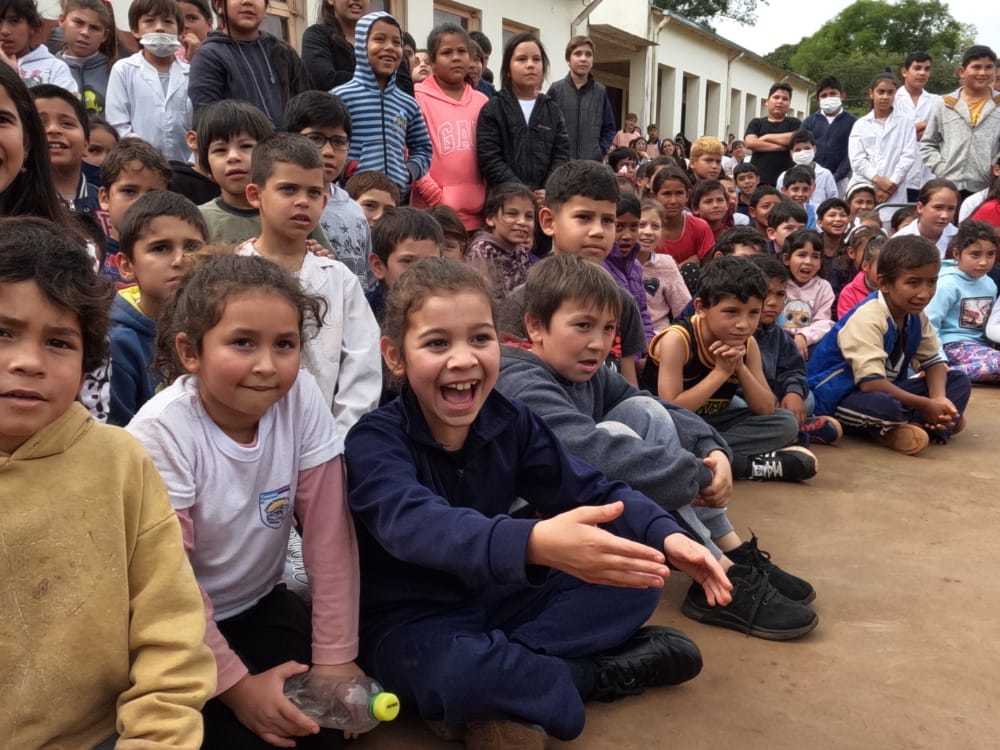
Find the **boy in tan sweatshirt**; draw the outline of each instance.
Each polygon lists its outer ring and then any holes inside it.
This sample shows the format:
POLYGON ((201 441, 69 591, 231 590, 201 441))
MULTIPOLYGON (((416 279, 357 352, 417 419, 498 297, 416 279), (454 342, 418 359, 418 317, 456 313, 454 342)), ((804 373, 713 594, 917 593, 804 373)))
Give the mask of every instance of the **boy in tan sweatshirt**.
POLYGON ((85 249, 69 233, 42 219, 0 220, 0 547, 0 696, 0 746, 7 748, 90 748, 117 741, 117 749, 199 748, 202 738, 201 707, 214 690, 216 666, 203 640, 205 623, 202 600, 182 545, 180 528, 159 475, 139 444, 123 430, 96 423, 76 400, 83 374, 104 361, 108 310, 114 290, 96 275, 85 249))

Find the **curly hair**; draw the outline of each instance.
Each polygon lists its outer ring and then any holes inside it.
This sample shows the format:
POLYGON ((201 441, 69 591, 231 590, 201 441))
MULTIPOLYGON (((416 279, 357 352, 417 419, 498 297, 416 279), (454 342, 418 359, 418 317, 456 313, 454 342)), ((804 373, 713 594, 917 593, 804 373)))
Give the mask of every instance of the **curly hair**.
POLYGON ((154 366, 162 375, 167 384, 186 372, 175 349, 177 336, 183 333, 200 354, 205 335, 222 320, 226 305, 233 297, 253 291, 266 291, 287 300, 299 312, 299 330, 304 339, 314 334, 322 325, 327 309, 325 300, 304 292, 296 279, 277 265, 261 257, 220 254, 205 254, 197 258, 193 269, 161 312, 157 324, 156 348, 154 366))
POLYGON ((34 282, 48 302, 75 314, 80 324, 83 351, 82 372, 97 369, 106 359, 109 310, 115 294, 114 285, 94 271, 94 262, 77 236, 48 220, 32 217, 0 219, 0 283, 34 282))

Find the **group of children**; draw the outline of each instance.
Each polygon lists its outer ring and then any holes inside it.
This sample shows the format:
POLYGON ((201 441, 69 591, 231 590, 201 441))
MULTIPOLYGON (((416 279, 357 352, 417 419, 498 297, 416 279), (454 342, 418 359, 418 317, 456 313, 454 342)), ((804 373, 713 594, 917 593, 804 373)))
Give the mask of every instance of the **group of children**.
MULTIPOLYGON (((608 701, 692 679, 703 666, 697 646, 676 629, 646 625, 672 567, 692 577, 681 611, 691 619, 774 641, 800 638, 818 626, 813 586, 735 530, 727 515, 737 480, 805 482, 819 471, 812 445, 836 443, 846 429, 912 455, 963 430, 972 381, 1000 380, 994 266, 1000 241, 992 225, 972 219, 951 228, 962 191, 944 178, 924 183, 913 215, 893 216, 891 238, 873 209, 884 188, 865 186, 813 203, 822 178, 810 165, 810 134, 762 125, 750 146, 763 156, 779 141, 800 158, 782 173, 775 159, 723 171, 721 144, 705 137, 691 145, 689 165, 658 156, 630 175, 595 161, 565 160, 539 186, 506 180, 485 193, 481 215, 468 204, 417 208, 439 185, 415 117, 394 117, 375 154, 364 132, 388 127, 380 108, 410 106, 393 84, 401 31, 390 15, 373 13, 358 20, 355 76, 339 93, 294 89, 295 63, 255 37, 263 2, 227 0, 220 5, 226 29, 187 49, 191 70, 169 39, 190 21, 145 0, 133 4, 129 23, 144 45, 132 76, 169 101, 180 75, 198 89, 176 153, 132 130, 99 153, 87 153, 96 128, 82 101, 56 86, 25 87, 0 68, 0 112, 13 111, 2 149, 49 147, 52 183, 28 189, 74 209, 26 219, 8 191, 48 175, 44 159, 30 178, 0 170, 4 210, 20 217, 0 219, 0 466, 5 494, 20 498, 0 522, 12 576, 0 625, 17 657, 3 671, 5 735, 18 746, 104 747, 155 742, 185 747, 335 747, 344 737, 317 724, 283 694, 285 680, 305 671, 332 683, 369 673, 437 734, 475 748, 542 748, 548 735, 567 741, 581 734, 587 701, 608 701), (298 589, 288 575, 289 545, 300 548, 309 585, 298 589), (247 72, 236 81, 207 72, 236 58, 247 72), (273 64, 290 87, 276 98, 266 87, 273 64), (86 158, 99 165, 98 188, 85 174, 86 158), (423 140, 400 162, 387 154, 423 140), (782 186, 757 185, 767 167, 782 186), (371 166, 344 177, 351 159, 371 166)), ((459 34, 449 31, 428 45, 436 58, 459 34)), ((979 210, 995 211, 999 177, 979 210)))

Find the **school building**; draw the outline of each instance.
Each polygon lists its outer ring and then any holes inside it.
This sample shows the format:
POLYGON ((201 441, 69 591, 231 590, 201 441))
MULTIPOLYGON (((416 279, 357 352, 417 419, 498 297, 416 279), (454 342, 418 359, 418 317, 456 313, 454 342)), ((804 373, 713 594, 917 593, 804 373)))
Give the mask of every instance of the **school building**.
MULTIPOLYGON (((371 9, 392 12, 422 47, 430 30, 438 23, 452 20, 468 30, 482 30, 495 45, 489 68, 498 71, 504 42, 516 33, 527 30, 538 33, 551 59, 550 82, 566 75, 567 67, 563 57, 565 45, 574 34, 587 34, 596 42, 595 77, 607 86, 621 125, 625 112, 636 112, 642 126, 655 121, 662 135, 684 134, 689 140, 706 134, 724 139, 731 134, 741 137, 749 120, 765 113, 764 103, 770 84, 782 79, 793 87, 791 112, 801 119, 810 112, 811 81, 769 64, 753 52, 681 16, 653 7, 648 0, 385 0, 372 0, 371 9)), ((315 22, 320 0, 269 0, 267 29, 298 47, 305 27, 315 22)), ((128 1, 113 0, 118 26, 127 27, 128 1)), ((47 18, 58 15, 58 0, 42 0, 39 4, 47 18)))

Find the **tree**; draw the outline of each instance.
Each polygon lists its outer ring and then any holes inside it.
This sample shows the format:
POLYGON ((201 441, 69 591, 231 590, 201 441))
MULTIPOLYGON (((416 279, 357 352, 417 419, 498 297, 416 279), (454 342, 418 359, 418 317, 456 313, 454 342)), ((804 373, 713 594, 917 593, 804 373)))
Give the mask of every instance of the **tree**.
POLYGON ((811 36, 804 38, 796 45, 783 45, 765 57, 769 61, 816 81, 827 75, 836 75, 844 84, 853 109, 866 111, 868 107, 865 93, 872 79, 888 66, 896 75, 907 54, 913 51, 926 51, 934 57, 933 74, 927 89, 942 94, 956 87, 955 71, 963 49, 971 44, 975 34, 974 28, 958 23, 941 0, 907 0, 894 4, 880 0, 857 0, 811 36))
POLYGON ((723 17, 731 19, 743 24, 753 24, 756 20, 756 10, 759 4, 766 4, 768 0, 654 0, 654 5, 658 8, 676 13, 692 21, 707 26, 712 19, 723 17))

